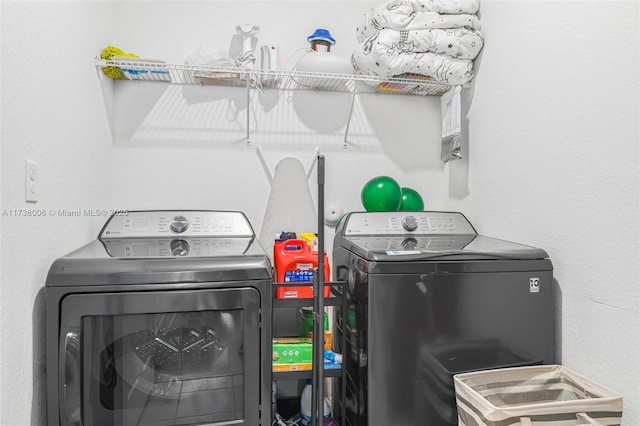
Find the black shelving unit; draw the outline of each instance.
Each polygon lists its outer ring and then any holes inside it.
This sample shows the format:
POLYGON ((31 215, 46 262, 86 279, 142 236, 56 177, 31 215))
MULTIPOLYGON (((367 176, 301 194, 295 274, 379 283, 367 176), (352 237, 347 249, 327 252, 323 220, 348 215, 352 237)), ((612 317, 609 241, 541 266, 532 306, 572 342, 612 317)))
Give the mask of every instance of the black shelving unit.
MULTIPOLYGON (((279 309, 293 311, 297 308, 313 306, 313 359, 311 371, 299 371, 273 372, 274 381, 289 380, 312 380, 311 426, 319 426, 323 424, 324 386, 324 379, 329 377, 336 378, 341 378, 339 386, 332 387, 338 394, 333 403, 333 415, 339 423, 346 418, 345 395, 344 389, 346 332, 333 333, 334 336, 340 335, 341 342, 334 341, 332 349, 338 347, 343 358, 342 369, 324 369, 324 310, 326 306, 340 307, 341 316, 337 320, 334 328, 340 326, 342 331, 347 323, 345 315, 347 316, 345 282, 327 282, 324 273, 324 254, 325 250, 324 233, 324 185, 325 175, 324 156, 319 153, 317 163, 318 181, 318 266, 314 275, 313 288, 314 298, 286 299, 279 299, 274 297, 272 306, 274 323, 272 328, 275 338, 278 319, 276 313, 279 309), (326 286, 330 287, 330 296, 326 298, 324 294, 326 286), (339 403, 336 411, 336 403, 339 403)), ((278 287, 291 287, 300 286, 300 283, 273 283, 273 294, 278 287)), ((297 322, 296 315, 290 315, 288 320, 297 322)))
MULTIPOLYGON (((344 352, 346 347, 346 334, 342 332, 335 332, 343 329, 346 319, 346 300, 343 296, 346 282, 342 281, 335 282, 325 282, 324 286, 330 287, 330 297, 324 298, 324 307, 340 307, 341 315, 336 317, 333 333, 334 339, 334 348, 340 348, 336 353, 342 353, 343 359, 347 356, 344 352), (341 342, 335 340, 338 335, 341 342)), ((302 307, 314 306, 314 298, 301 298, 283 299, 275 298, 275 289, 283 287, 299 287, 301 283, 273 283, 274 297, 271 304, 274 314, 278 311, 291 311, 289 317, 281 321, 295 322, 297 318, 294 311, 302 307)), ((274 371, 272 375, 274 381, 290 381, 313 380, 313 370, 301 370, 299 371, 274 371)), ((344 397, 345 393, 342 389, 343 379, 337 386, 333 386, 334 392, 333 406, 334 416, 339 423, 346 415, 344 397)), ((339 379, 344 377, 344 362, 340 369, 322 369, 320 382, 325 378, 334 378, 339 379)), ((313 341, 314 345, 323 346, 324 333, 320 333, 321 338, 313 341)), ((277 324, 274 324, 273 330, 278 330, 277 324)))

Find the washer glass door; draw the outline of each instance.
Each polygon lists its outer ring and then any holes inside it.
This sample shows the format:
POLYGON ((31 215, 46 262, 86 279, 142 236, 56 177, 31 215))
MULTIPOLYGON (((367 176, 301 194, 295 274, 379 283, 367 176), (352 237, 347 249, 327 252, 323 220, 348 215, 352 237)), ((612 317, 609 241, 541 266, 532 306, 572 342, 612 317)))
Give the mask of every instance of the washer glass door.
POLYGON ((208 424, 259 424, 260 358, 260 292, 251 288, 180 291, 91 294, 73 294, 65 297, 61 305, 61 327, 59 351, 59 391, 61 425, 157 425, 208 424))

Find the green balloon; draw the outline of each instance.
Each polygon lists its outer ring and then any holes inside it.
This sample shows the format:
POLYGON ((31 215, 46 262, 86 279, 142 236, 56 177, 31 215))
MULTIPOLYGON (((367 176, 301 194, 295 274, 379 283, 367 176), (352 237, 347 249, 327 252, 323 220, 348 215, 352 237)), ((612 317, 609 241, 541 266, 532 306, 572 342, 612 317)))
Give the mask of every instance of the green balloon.
POLYGON ((402 198, 401 205, 399 209, 401 211, 424 211, 424 203, 422 198, 418 192, 411 188, 404 187, 400 189, 402 193, 402 198))
POLYGON ((378 176, 368 181, 363 187, 361 194, 361 201, 366 211, 371 212, 397 211, 401 205, 402 199, 402 191, 400 186, 393 178, 386 176, 378 176))

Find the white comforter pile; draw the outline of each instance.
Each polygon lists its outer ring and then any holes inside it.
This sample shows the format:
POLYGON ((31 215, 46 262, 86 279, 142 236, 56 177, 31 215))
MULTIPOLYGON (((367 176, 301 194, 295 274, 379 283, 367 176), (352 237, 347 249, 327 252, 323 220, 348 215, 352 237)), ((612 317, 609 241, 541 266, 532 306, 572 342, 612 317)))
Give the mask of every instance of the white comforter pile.
POLYGON ((427 76, 434 82, 457 85, 463 84, 473 79, 473 60, 479 53, 483 45, 483 41, 480 31, 481 25, 476 13, 479 7, 479 0, 390 0, 364 14, 357 30, 357 37, 359 45, 352 54, 352 64, 357 73, 385 78, 407 74, 417 74, 427 76))

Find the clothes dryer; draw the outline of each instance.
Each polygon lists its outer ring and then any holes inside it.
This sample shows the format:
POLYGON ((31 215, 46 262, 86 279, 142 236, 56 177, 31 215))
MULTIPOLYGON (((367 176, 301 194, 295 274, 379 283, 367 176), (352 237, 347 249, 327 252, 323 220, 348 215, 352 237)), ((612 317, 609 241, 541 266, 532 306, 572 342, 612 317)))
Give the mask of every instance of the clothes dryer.
POLYGON ((554 361, 553 267, 547 253, 542 249, 478 235, 472 225, 460 212, 357 212, 344 217, 336 231, 333 253, 334 279, 347 282, 348 310, 345 328, 345 402, 349 424, 376 426, 450 426, 457 425, 457 417, 453 375, 462 372, 502 367, 550 363, 554 361))
POLYGON ((51 267, 46 281, 48 426, 92 425, 224 425, 237 424, 265 426, 271 424, 271 264, 255 237, 252 228, 244 213, 221 211, 136 211, 110 217, 96 240, 55 261, 51 267))

